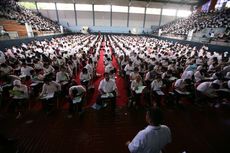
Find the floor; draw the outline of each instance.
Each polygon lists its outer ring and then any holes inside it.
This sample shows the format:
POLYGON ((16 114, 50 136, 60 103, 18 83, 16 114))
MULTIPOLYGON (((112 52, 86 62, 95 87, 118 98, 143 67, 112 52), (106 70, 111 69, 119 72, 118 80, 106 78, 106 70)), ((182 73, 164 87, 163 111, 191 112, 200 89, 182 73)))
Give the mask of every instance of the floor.
MULTIPOLYGON (((91 108, 86 109, 85 113, 81 116, 77 114, 71 119, 67 118, 68 113, 67 110, 58 110, 47 116, 44 112, 29 112, 24 115, 22 119, 18 120, 15 119, 15 114, 7 113, 0 117, 0 133, 8 137, 12 137, 17 139, 19 147, 22 153, 95 153, 128 153, 128 149, 125 145, 125 142, 132 139, 138 131, 142 129, 146 126, 145 117, 145 108, 137 109, 117 108, 114 114, 109 107, 98 111, 91 108)), ((230 133, 230 122, 229 109, 222 107, 218 109, 207 108, 199 109, 191 105, 187 105, 183 109, 164 107, 163 109, 165 121, 163 122, 170 127, 172 134, 172 143, 165 148, 165 153, 181 153, 185 151, 188 153, 196 153, 200 152, 205 153, 229 153, 230 151, 229 143, 230 133)))

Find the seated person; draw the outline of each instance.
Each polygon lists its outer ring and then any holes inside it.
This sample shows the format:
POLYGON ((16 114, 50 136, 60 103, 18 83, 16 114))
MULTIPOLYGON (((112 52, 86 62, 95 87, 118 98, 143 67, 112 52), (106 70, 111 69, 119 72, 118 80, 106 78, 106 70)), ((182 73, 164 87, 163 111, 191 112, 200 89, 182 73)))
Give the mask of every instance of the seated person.
POLYGON ((135 80, 138 75, 140 75, 139 72, 139 71, 138 67, 135 67, 133 72, 130 73, 130 81, 131 81, 135 80))
POLYGON ((116 105, 116 99, 117 87, 115 81, 111 79, 110 78, 108 73, 104 73, 104 79, 100 81, 99 88, 98 86, 99 94, 100 95, 98 95, 96 104, 100 106, 102 106, 102 100, 104 95, 108 95, 109 96, 104 98, 108 98, 111 99, 112 105, 112 109, 115 109, 116 105))
POLYGON ((75 86, 71 86, 69 89, 69 111, 70 115, 67 117, 72 117, 72 113, 74 112, 74 106, 77 106, 79 114, 80 113, 82 113, 82 106, 84 98, 86 91, 86 89, 81 85, 73 85, 75 86))
POLYGON ((11 92, 11 95, 13 99, 13 103, 17 110, 18 115, 17 115, 16 119, 20 118, 21 117, 21 113, 22 105, 25 105, 26 99, 28 99, 29 98, 28 93, 28 89, 26 85, 22 84, 20 80, 14 80, 13 84, 14 86, 11 92))
MULTIPOLYGON (((131 87, 132 95, 134 99, 135 102, 137 103, 135 104, 137 108, 138 106, 139 108, 140 104, 142 91, 138 92, 140 91, 138 89, 143 86, 143 84, 142 79, 140 75, 137 75, 135 81, 134 79, 131 83, 131 87)), ((129 104, 132 105, 132 104, 133 103, 129 104)))
POLYGON ((197 86, 199 87, 195 88, 197 89, 196 102, 200 103, 209 102, 214 102, 216 101, 218 97, 216 91, 216 90, 220 88, 220 85, 216 82, 218 81, 212 81, 214 82, 206 81, 208 82, 203 82, 197 86))
POLYGON ((157 76, 156 79, 153 80, 151 84, 151 88, 153 92, 153 94, 156 99, 155 100, 157 101, 155 101, 159 107, 160 105, 161 99, 164 94, 161 90, 161 89, 163 86, 163 80, 162 82, 161 76, 157 76))
POLYGON ((49 77, 45 77, 44 79, 44 83, 42 87, 42 90, 39 96, 42 101, 43 107, 46 112, 49 113, 50 109, 50 104, 51 104, 55 101, 57 97, 56 93, 60 91, 61 91, 61 86, 60 84, 56 82, 51 80, 49 77))
POLYGON ((82 72, 80 72, 80 81, 83 86, 85 86, 86 90, 87 90, 89 85, 90 85, 91 78, 90 74, 89 74, 87 69, 85 67, 84 69, 83 67, 82 72))
POLYGON ((192 87, 192 83, 190 79, 180 79, 176 80, 176 81, 174 85, 174 92, 176 97, 174 98, 176 98, 175 101, 176 104, 179 105, 179 101, 181 97, 182 98, 184 96, 189 96, 191 93, 192 87))

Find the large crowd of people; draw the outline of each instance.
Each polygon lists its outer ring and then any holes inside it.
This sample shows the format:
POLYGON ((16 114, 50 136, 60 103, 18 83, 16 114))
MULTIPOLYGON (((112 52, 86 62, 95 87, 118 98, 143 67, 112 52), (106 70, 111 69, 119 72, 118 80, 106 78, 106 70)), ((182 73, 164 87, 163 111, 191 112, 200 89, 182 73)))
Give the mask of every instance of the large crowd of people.
POLYGON ((18 23, 23 24, 27 23, 31 25, 33 30, 42 31, 52 31, 55 33, 61 32, 60 31, 60 26, 55 22, 47 18, 43 17, 40 13, 36 13, 23 7, 19 5, 13 0, 4 0, 0 1, 0 16, 1 18, 5 18, 13 20, 16 20, 18 23))
MULTIPOLYGON (((120 36, 114 35, 110 36, 88 35, 69 35, 69 36, 54 38, 50 40, 34 41, 28 44, 23 44, 19 47, 7 48, 1 52, 0 60, 1 64, 0 71, 1 90, 3 95, 9 89, 12 100, 20 110, 21 104, 26 99, 32 94, 39 97, 43 104, 44 110, 49 113, 50 107, 49 103, 54 103, 59 95, 63 95, 62 98, 69 95, 68 101, 78 103, 85 100, 85 94, 92 86, 94 77, 102 77, 102 74, 97 73, 96 68, 100 52, 101 46, 104 45, 104 52, 105 78, 101 81, 98 89, 99 93, 98 98, 94 100, 98 106, 103 107, 104 96, 109 96, 113 102, 113 107, 115 110, 116 102, 116 96, 120 94, 116 84, 116 74, 118 74, 126 79, 128 95, 130 97, 129 106, 135 106, 137 109, 142 106, 141 97, 144 91, 152 97, 145 105, 149 107, 158 105, 157 106, 161 107, 162 102, 170 103, 179 106, 181 102, 181 98, 186 97, 199 105, 204 102, 219 108, 220 104, 229 102, 230 74, 230 58, 228 52, 216 53, 218 52, 209 52, 207 47, 198 48, 148 37, 130 36, 120 36), (112 58, 116 57, 119 64, 118 70, 112 63, 112 58), (80 82, 76 84, 76 77, 79 73, 80 82)), ((74 105, 70 105, 70 116, 73 111, 74 105)), ((82 112, 81 105, 78 113, 82 112)), ((22 112, 18 111, 19 118, 22 112)))
POLYGON ((183 98, 186 98, 198 107, 211 105, 211 107, 218 108, 222 104, 229 104, 230 100, 230 57, 228 52, 217 53, 208 51, 208 46, 198 48, 148 37, 140 36, 104 35, 69 35, 67 36, 53 38, 50 40, 36 41, 16 47, 16 46, 0 51, 0 89, 1 93, 0 102, 0 108, 11 105, 14 111, 17 112, 16 119, 20 119, 24 110, 28 108, 28 103, 37 99, 41 102, 43 110, 48 114, 52 113, 54 106, 60 104, 58 101, 62 100, 69 103, 69 109, 68 118, 72 118, 76 110, 80 116, 84 113, 85 105, 90 98, 90 92, 95 92, 92 88, 95 77, 103 77, 99 84, 97 98, 94 99, 95 103, 92 107, 98 110, 102 108, 106 107, 106 101, 110 101, 114 114, 117 104, 117 96, 122 94, 117 85, 117 76, 122 77, 126 80, 126 88, 129 96, 128 107, 137 111, 144 106, 150 108, 146 115, 146 120, 149 125, 135 136, 132 141, 127 141, 126 145, 131 152, 140 151, 154 151, 158 152, 167 144, 171 142, 171 133, 169 128, 162 124, 162 115, 159 108, 166 107, 162 104, 179 107, 183 105, 183 98), (104 74, 98 74, 97 70, 97 66, 104 68, 104 74), (156 135, 160 136, 154 140, 147 137, 156 135), (104 66, 98 63, 99 59, 103 57, 103 62, 104 66), (114 57, 120 67, 116 67, 113 62, 114 57), (142 98, 146 98, 144 104, 142 98), (79 81, 76 79, 79 74, 79 81))
POLYGON ((206 28, 226 28, 226 31, 223 33, 218 35, 217 37, 220 39, 224 39, 229 40, 230 36, 229 37, 230 18, 230 9, 227 9, 223 10, 219 10, 207 12, 198 12, 194 13, 187 18, 180 18, 174 21, 169 23, 162 26, 157 29, 162 29, 163 33, 161 34, 168 34, 183 35, 187 36, 190 30, 194 30, 194 32, 198 32, 206 28))

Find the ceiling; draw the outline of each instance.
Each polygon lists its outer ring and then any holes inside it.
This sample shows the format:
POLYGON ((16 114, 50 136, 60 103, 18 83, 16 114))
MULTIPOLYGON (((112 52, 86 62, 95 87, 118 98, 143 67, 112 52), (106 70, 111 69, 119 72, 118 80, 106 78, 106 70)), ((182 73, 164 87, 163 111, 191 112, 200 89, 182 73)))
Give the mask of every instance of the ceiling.
POLYGON ((128 4, 130 1, 132 5, 133 2, 137 2, 137 1, 146 3, 146 4, 150 2, 151 3, 158 3, 171 4, 188 5, 196 5, 202 0, 17 0, 20 1, 35 2, 33 1, 42 2, 51 2, 68 3, 73 3, 75 1, 77 3, 83 3, 88 4, 92 3, 99 4, 128 4))

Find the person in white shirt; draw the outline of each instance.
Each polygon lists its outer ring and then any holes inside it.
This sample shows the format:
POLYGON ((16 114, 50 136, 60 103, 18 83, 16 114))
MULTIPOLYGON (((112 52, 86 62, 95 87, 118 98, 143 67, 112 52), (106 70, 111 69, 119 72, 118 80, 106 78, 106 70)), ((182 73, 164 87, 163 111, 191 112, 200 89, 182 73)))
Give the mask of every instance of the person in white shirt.
POLYGON ((26 101, 29 97, 28 89, 26 85, 22 84, 20 80, 14 80, 13 84, 14 86, 12 90, 11 95, 13 99, 13 103, 16 107, 18 109, 16 109, 18 114, 16 118, 17 119, 19 119, 21 116, 22 106, 27 106, 25 105, 26 101))
POLYGON ((27 76, 31 76, 31 73, 29 73, 33 70, 35 70, 30 66, 26 65, 26 63, 22 63, 21 71, 21 75, 27 76))
POLYGON ((154 95, 156 104, 159 106, 162 104, 160 104, 161 102, 162 96, 164 95, 161 89, 163 86, 163 82, 160 75, 156 77, 157 78, 153 80, 151 84, 151 87, 153 94, 154 95))
POLYGON ((54 103, 57 97, 57 92, 61 91, 61 85, 58 83, 54 81, 50 81, 52 80, 48 77, 45 77, 44 79, 44 83, 42 87, 42 90, 39 96, 42 101, 43 106, 44 110, 48 113, 50 112, 50 103, 54 103))
POLYGON ((1 50, 0 53, 0 64, 5 63, 6 59, 5 60, 5 55, 1 50))
POLYGON ((196 100, 197 104, 203 104, 208 102, 211 103, 215 102, 218 97, 216 91, 216 90, 220 88, 220 85, 216 82, 218 81, 214 81, 212 82, 203 82, 197 86, 196 91, 197 89, 196 96, 196 100))
MULTIPOLYGON (((140 105, 141 95, 143 93, 139 93, 135 92, 137 91, 139 87, 143 86, 143 84, 142 79, 140 75, 137 75, 135 79, 133 81, 132 79, 131 86, 132 95, 134 99, 134 100, 136 103, 135 105, 137 109, 140 105)), ((132 106, 132 103, 129 105, 132 106)))
POLYGON ((130 81, 132 81, 136 79, 136 77, 140 75, 139 72, 139 71, 138 67, 135 67, 133 72, 130 73, 130 81))
POLYGON ((81 73, 80 71, 80 79, 81 85, 85 86, 86 90, 87 90, 91 82, 91 76, 88 71, 87 68, 83 68, 82 71, 81 73))
POLYGON ((128 61, 130 62, 125 66, 124 70, 126 75, 126 79, 129 80, 130 73, 133 72, 134 69, 134 65, 133 67, 132 61, 128 61))
POLYGON ((79 115, 81 112, 82 114, 82 107, 84 99, 86 93, 86 89, 81 85, 74 85, 70 87, 69 90, 69 114, 71 114, 67 117, 71 118, 73 113, 74 113, 74 106, 76 106, 78 110, 79 115))
POLYGON ((126 146, 127 145, 130 152, 133 153, 160 153, 163 148, 169 143, 171 143, 171 132, 169 128, 165 125, 161 125, 162 119, 162 113, 160 109, 158 108, 152 108, 146 112, 146 121, 149 125, 144 129, 139 132, 138 133, 133 139, 130 143, 130 141, 126 142, 126 146))
POLYGON ((61 67, 59 72, 56 73, 56 82, 62 84, 63 86, 63 83, 69 82, 70 79, 68 73, 65 72, 65 68, 63 67, 61 67))
POLYGON ((117 87, 115 81, 115 80, 110 79, 110 78, 108 73, 104 73, 104 79, 100 81, 98 89, 99 91, 99 95, 98 95, 96 104, 101 106, 102 104, 102 95, 109 94, 111 93, 113 96, 109 98, 111 98, 112 105, 112 109, 115 110, 116 104, 116 103, 117 87))

